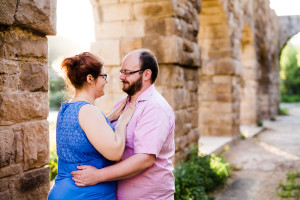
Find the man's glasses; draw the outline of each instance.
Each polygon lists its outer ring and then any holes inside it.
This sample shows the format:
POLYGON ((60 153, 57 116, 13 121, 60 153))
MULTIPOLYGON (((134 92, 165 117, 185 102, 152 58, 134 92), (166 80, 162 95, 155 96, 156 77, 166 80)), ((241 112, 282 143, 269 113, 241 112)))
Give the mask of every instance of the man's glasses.
POLYGON ((100 76, 106 81, 107 80, 107 76, 109 75, 105 74, 101 74, 98 76, 100 76))
POLYGON ((124 71, 121 69, 120 72, 121 75, 129 76, 129 75, 139 72, 147 70, 146 69, 142 69, 134 71, 126 71, 128 70, 124 71))

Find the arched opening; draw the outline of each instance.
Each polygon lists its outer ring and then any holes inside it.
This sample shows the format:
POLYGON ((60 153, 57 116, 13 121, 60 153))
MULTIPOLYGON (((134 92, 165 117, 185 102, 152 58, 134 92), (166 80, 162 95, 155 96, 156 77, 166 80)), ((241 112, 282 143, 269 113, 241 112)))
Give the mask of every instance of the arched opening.
POLYGON ((225 12, 221 0, 202 0, 202 10, 199 15, 200 19, 200 28, 198 36, 198 43, 201 47, 202 51, 202 67, 199 71, 200 80, 199 83, 199 96, 198 100, 199 104, 199 127, 201 136, 232 136, 233 130, 233 119, 232 84, 233 62, 231 58, 232 53, 228 27, 227 16, 225 12))
POLYGON ((257 64, 255 48, 253 42, 253 35, 249 26, 244 26, 243 31, 242 29, 241 50, 242 74, 241 78, 240 109, 240 125, 246 125, 255 124, 257 115, 257 90, 258 86, 257 79, 257 64))
POLYGON ((297 33, 288 40, 281 51, 280 58, 280 93, 281 97, 280 101, 285 103, 292 102, 300 102, 300 67, 300 33, 297 33))

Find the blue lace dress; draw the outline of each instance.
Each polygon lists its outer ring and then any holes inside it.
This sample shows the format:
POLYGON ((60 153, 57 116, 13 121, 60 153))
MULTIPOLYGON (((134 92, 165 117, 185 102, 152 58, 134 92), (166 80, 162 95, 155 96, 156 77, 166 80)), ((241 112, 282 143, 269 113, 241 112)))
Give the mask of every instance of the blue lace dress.
MULTIPOLYGON (((49 194, 48 199, 51 200, 84 200, 112 200, 116 199, 115 193, 116 191, 116 183, 115 181, 100 183, 96 185, 84 187, 76 186, 72 178, 71 172, 77 170, 77 165, 91 165, 99 169, 116 163, 108 160, 99 153, 91 144, 80 126, 78 118, 78 114, 81 107, 90 103, 83 101, 78 101, 71 103, 63 103, 58 114, 56 132, 56 136, 58 160, 58 173, 54 185, 49 194)), ((109 125, 114 129, 108 119, 105 117, 109 125)))

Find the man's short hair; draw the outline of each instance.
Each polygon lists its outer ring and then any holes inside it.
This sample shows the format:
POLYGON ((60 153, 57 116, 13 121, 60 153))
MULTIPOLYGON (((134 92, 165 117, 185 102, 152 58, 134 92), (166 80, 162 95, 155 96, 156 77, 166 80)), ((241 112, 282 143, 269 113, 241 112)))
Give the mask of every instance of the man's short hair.
POLYGON ((151 80, 152 85, 155 81, 158 75, 159 66, 158 65, 156 57, 154 56, 150 50, 146 49, 141 49, 140 51, 140 55, 139 59, 141 64, 141 69, 149 69, 152 71, 151 80))

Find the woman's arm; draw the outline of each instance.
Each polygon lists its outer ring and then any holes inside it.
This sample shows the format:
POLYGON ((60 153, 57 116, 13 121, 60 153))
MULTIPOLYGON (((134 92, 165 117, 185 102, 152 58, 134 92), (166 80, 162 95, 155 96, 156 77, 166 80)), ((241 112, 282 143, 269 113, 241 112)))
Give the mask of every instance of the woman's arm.
POLYGON ((79 122, 88 139, 98 152, 99 152, 106 158, 110 160, 116 161, 120 160, 124 151, 125 146, 126 132, 126 128, 133 114, 135 109, 135 105, 130 104, 120 117, 118 123, 115 128, 115 134, 106 121, 105 117, 103 116, 101 112, 97 107, 90 105, 86 105, 81 108, 79 112, 79 122))

